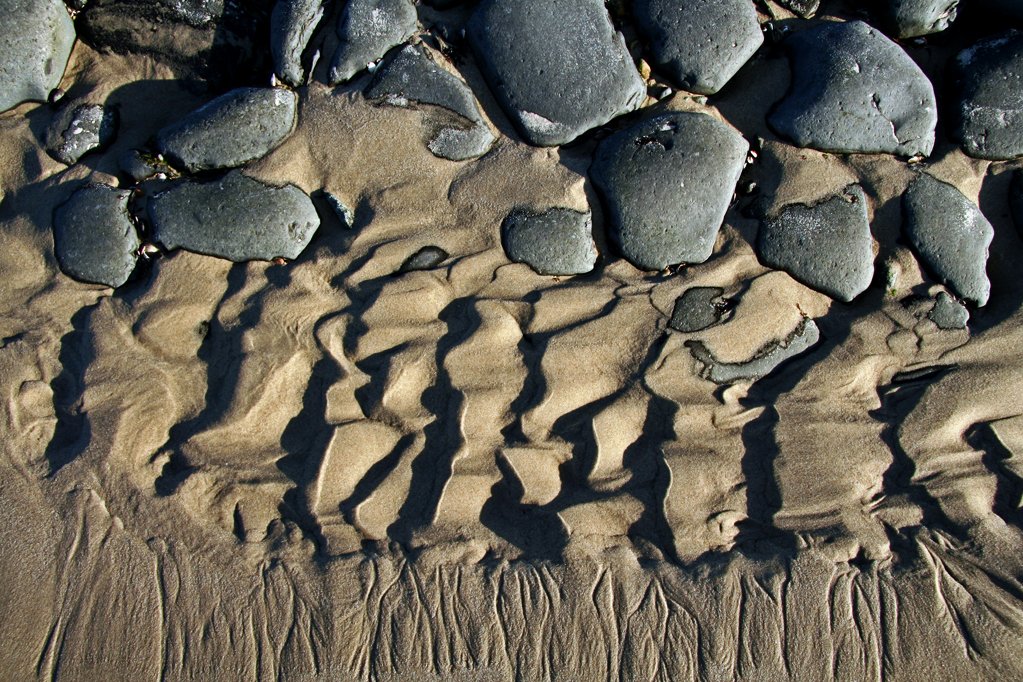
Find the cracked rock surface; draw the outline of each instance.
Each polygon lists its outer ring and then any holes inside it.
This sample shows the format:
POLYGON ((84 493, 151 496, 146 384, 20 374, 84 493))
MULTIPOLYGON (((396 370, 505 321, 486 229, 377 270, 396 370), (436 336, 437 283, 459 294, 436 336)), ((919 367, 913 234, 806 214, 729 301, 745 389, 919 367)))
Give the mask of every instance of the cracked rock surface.
POLYGON ((955 133, 965 152, 973 157, 995 160, 1007 160, 1023 155, 1023 32, 1013 31, 1000 37, 982 41, 959 53, 956 59, 956 66, 959 95, 956 112, 957 117, 955 133))

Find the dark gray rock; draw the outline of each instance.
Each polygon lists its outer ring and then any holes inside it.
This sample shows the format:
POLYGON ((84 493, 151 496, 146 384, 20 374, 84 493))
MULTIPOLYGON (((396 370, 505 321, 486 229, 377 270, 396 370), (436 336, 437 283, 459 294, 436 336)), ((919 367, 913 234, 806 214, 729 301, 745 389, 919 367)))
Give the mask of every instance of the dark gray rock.
POLYGON ((688 333, 700 331, 716 324, 721 320, 725 310, 725 306, 721 304, 720 298, 725 291, 719 287, 690 287, 676 300, 672 315, 669 321, 669 327, 679 332, 688 333))
POLYGON ((68 165, 74 164, 84 155, 90 152, 105 149, 114 139, 117 129, 117 114, 115 110, 98 104, 92 104, 79 100, 70 103, 62 108, 54 117, 46 132, 46 149, 52 157, 68 165))
POLYGON ((340 17, 336 30, 340 43, 333 57, 329 73, 329 83, 333 85, 346 81, 367 68, 369 64, 382 58, 388 50, 408 40, 417 31, 418 19, 416 9, 411 0, 349 0, 340 17))
POLYGON ((309 197, 296 186, 273 187, 246 176, 236 169, 217 181, 203 183, 185 182, 154 196, 148 206, 148 214, 154 230, 154 239, 169 249, 180 248, 237 261, 260 259, 269 260, 278 257, 295 259, 307 245, 319 226, 319 218, 309 197))
POLYGON ((234 167, 262 157, 283 142, 291 133, 296 125, 298 96, 292 91, 278 88, 238 88, 216 98, 158 133, 156 140, 158 148, 174 165, 192 172, 212 169, 234 167))
POLYGON ((474 95, 464 82, 438 65, 418 46, 409 45, 395 53, 391 59, 379 69, 364 94, 369 99, 400 107, 410 107, 417 103, 440 107, 454 115, 455 120, 451 121, 451 116, 432 117, 426 146, 438 157, 459 161, 478 157, 490 149, 496 139, 484 119, 474 95))
POLYGON ((399 268, 396 274, 403 274, 414 271, 430 270, 437 266, 449 257, 448 252, 439 247, 430 245, 420 249, 406 259, 399 268))
POLYGON ((598 253, 592 237, 591 214, 564 208, 552 208, 539 214, 523 209, 517 209, 508 215, 502 225, 503 240, 505 252, 513 262, 527 264, 540 275, 571 275, 589 273, 594 267, 598 253))
POLYGON ((908 156, 930 153, 934 145, 937 110, 932 84, 908 55, 897 45, 875 29, 860 21, 822 23, 785 39, 793 74, 790 91, 769 116, 770 126, 799 146, 844 153, 890 153, 908 156))
POLYGON ((284 82, 297 87, 305 82, 305 70, 302 58, 311 38, 324 13, 323 0, 278 0, 271 15, 271 40, 270 44, 275 74, 284 82))
POLYGON ((761 348, 753 359, 739 363, 723 363, 717 360, 701 341, 687 341, 686 345, 692 354, 703 366, 699 376, 719 384, 733 383, 739 381, 753 381, 767 375, 785 361, 804 352, 816 344, 820 337, 819 329, 813 320, 805 319, 785 340, 772 342, 761 348))
POLYGON ((688 112, 673 112, 642 121, 605 139, 598 148, 590 173, 607 206, 610 234, 627 260, 642 269, 659 270, 677 263, 701 263, 709 258, 749 150, 748 143, 730 127, 707 115, 688 112))
POLYGON ((486 79, 502 107, 529 143, 543 147, 569 143, 581 134, 641 105, 645 96, 645 86, 620 35, 615 30, 601 0, 562 0, 542 3, 531 0, 482 0, 468 24, 468 37, 486 79))
POLYGON ((353 210, 338 197, 330 192, 324 192, 324 198, 326 202, 341 223, 344 228, 350 230, 354 228, 355 215, 353 210))
POLYGON ((166 163, 149 154, 136 149, 130 149, 121 154, 118 160, 119 169, 137 183, 144 181, 160 173, 169 174, 171 169, 166 163))
POLYGON ((1023 235, 1023 170, 1018 170, 1014 173, 1010 188, 1009 203, 1012 216, 1018 231, 1023 235))
POLYGON ((0 0, 0 14, 4 18, 0 23, 0 111, 4 111, 26 101, 45 101, 50 93, 60 82, 75 39, 75 28, 62 0, 0 0))
POLYGON ((911 185, 903 196, 903 205, 905 213, 905 231, 916 252, 941 283, 946 284, 960 297, 982 307, 987 302, 990 291, 990 285, 986 272, 988 249, 994 234, 993 229, 978 207, 953 186, 937 180, 926 174, 921 174, 911 185))
POLYGON ((936 33, 947 29, 957 16, 957 8, 959 0, 888 0, 885 10, 887 23, 892 29, 892 33, 899 38, 908 38, 936 33))
POLYGON ((1011 159, 1023 155, 1023 32, 1013 31, 1001 37, 980 42, 959 53, 956 60, 956 66, 959 95, 956 111, 956 124, 955 135, 968 155, 979 158, 997 160, 1011 159))
POLYGON ((965 329, 969 319, 969 313, 966 307, 944 292, 939 292, 934 305, 927 315, 939 328, 944 330, 965 329))
POLYGON ((132 192, 98 184, 92 184, 78 190, 64 203, 56 209, 54 217, 54 238, 55 252, 61 271, 77 280, 117 287, 125 283, 135 267, 140 241, 129 214, 128 203, 132 192))
POLYGON ((780 4, 794 13, 804 18, 814 15, 819 8, 820 0, 779 0, 780 4))
POLYGON ((747 0, 637 0, 633 5, 633 12, 638 27, 649 43, 654 65, 658 67, 679 87, 688 91, 707 95, 716 93, 743 66, 762 44, 764 39, 753 4, 747 0))

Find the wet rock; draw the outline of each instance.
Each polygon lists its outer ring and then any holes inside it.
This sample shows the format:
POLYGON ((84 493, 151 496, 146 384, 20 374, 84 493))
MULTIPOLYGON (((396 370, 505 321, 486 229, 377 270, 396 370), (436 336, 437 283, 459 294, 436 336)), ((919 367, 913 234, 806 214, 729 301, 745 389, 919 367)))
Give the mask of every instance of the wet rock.
POLYGON ((553 146, 570 142, 583 133, 641 105, 645 96, 645 86, 620 35, 615 30, 601 0, 563 0, 541 3, 530 0, 482 0, 468 24, 468 38, 487 81, 502 107, 529 143, 541 146, 553 146))
POLYGON ((927 315, 930 320, 939 328, 944 330, 965 329, 969 319, 969 313, 966 307, 944 292, 940 292, 937 296, 934 305, 927 315))
POLYGON ((806 319, 784 340, 770 343, 759 351, 753 359, 740 363, 723 363, 718 361, 702 342, 696 341, 686 341, 692 355, 703 365, 699 375, 718 384, 733 383, 739 381, 752 381, 767 375, 785 361, 802 353, 816 344, 820 339, 819 329, 813 320, 806 319))
POLYGON ((0 24, 0 111, 4 111, 26 101, 45 101, 50 93, 60 82, 75 39, 75 28, 62 0, 0 0, 3 20, 0 24))
POLYGON ((46 148, 51 157, 71 166, 87 153, 104 149, 113 141, 117 130, 117 111, 98 104, 93 104, 78 100, 63 107, 54 117, 46 132, 46 148))
POLYGON ((174 165, 192 172, 212 169, 234 167, 262 157, 283 142, 293 132, 297 119, 297 96, 293 91, 276 88, 238 88, 216 98, 158 133, 156 142, 159 149, 174 165))
POLYGON ((605 139, 597 149, 590 174, 606 205, 611 236, 627 260, 642 269, 659 270, 677 263, 701 263, 709 258, 748 152, 748 143, 730 127, 707 115, 688 112, 673 112, 642 121, 605 139))
POLYGON ((785 207, 776 218, 767 220, 762 224, 758 237, 757 251, 761 261, 771 267, 784 270, 801 282, 834 298, 848 303, 869 287, 873 274, 873 259, 872 242, 866 207, 866 198, 861 188, 855 185, 846 188, 843 193, 813 206, 797 204, 785 207))
POLYGON ((982 41, 959 53, 956 60, 956 72, 960 98, 957 103, 955 136, 960 142, 964 151, 972 157, 996 160, 1010 159, 1023 155, 1023 32, 1014 31, 998 38, 982 41))
POLYGON ((923 262, 942 283, 948 286, 960 297, 981 306, 987 302, 990 291, 990 284, 986 274, 987 251, 994 234, 993 229, 978 207, 954 187, 922 173, 912 184, 903 196, 905 219, 904 227, 907 236, 923 262))
POLYGON ((484 120, 475 96, 464 82, 439 66, 418 46, 409 45, 401 49, 383 66, 379 69, 364 94, 370 100, 380 100, 393 106, 410 107, 417 103, 440 107, 454 116, 455 120, 450 116, 432 116, 427 147, 438 157, 459 161, 478 157, 490 149, 496 139, 484 120))
POLYGON ((261 259, 268 260, 278 257, 295 259, 307 245, 319 226, 319 219, 311 200, 303 191, 292 185, 274 187, 245 176, 240 170, 234 170, 219 180, 205 183, 185 182, 154 196, 148 204, 148 215, 153 226, 155 239, 169 249, 180 248, 237 261, 261 259))
POLYGON ((348 80, 374 62, 382 58, 388 50, 408 40, 417 31, 417 11, 411 0, 349 0, 342 13, 336 31, 340 43, 334 55, 329 74, 329 83, 334 85, 348 80))
POLYGON ((637 0, 633 6, 633 12, 639 29, 649 41, 653 62, 678 86, 688 91, 707 95, 716 93, 749 59, 764 41, 753 4, 746 0, 637 0))
POLYGON ((128 204, 131 192, 100 184, 92 184, 78 190, 64 203, 56 209, 54 217, 54 238, 55 252, 60 268, 65 274, 82 281, 117 287, 125 283, 135 267, 140 241, 129 213, 128 204))
POLYGON ((778 0, 781 5, 801 17, 806 18, 815 14, 819 7, 820 0, 778 0))
POLYGON ((398 269, 397 274, 403 274, 414 271, 430 270, 437 266, 449 257, 448 252, 441 248, 436 246, 429 245, 420 249, 406 259, 398 269))
POLYGON ((271 41, 270 45, 275 74, 284 82, 296 87, 305 82, 305 70, 302 59, 303 53, 308 45, 316 28, 324 14, 323 0, 278 0, 271 15, 270 28, 271 41))
POLYGON ((551 208, 541 214, 518 208, 507 216, 502 226, 504 249, 510 260, 519 263, 526 263, 540 275, 572 275, 590 272, 594 267, 598 253, 592 237, 591 214, 564 208, 551 208))
POLYGON ((717 287, 690 287, 676 300, 672 315, 669 321, 669 327, 679 332, 688 333, 700 331, 716 324, 721 320, 725 309, 719 302, 724 290, 717 287))
POLYGON ((1016 170, 1011 183, 1009 200, 1012 216, 1018 231, 1023 235, 1023 170, 1016 170))
POLYGON ((790 91, 769 116, 769 122, 774 129, 800 146, 841 153, 888 153, 910 156, 930 153, 934 145, 937 110, 932 84, 914 62, 900 47, 863 21, 823 23, 790 36, 784 43, 789 54, 793 75, 790 91))
POLYGON ((956 18, 959 0, 888 0, 885 10, 887 23, 892 27, 892 33, 899 38, 908 38, 936 33, 947 29, 956 18))

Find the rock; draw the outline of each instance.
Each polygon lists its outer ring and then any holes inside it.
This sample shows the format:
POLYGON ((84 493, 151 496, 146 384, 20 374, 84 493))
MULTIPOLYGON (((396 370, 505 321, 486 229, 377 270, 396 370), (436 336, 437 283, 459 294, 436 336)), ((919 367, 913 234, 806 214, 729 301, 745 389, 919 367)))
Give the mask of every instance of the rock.
POLYGON ((273 187, 246 176, 236 169, 219 180, 205 183, 185 182, 154 196, 148 206, 148 214, 154 230, 154 238, 168 249, 181 248, 238 262, 257 259, 268 260, 278 257, 295 259, 308 244, 319 225, 319 218, 309 197, 296 186, 273 187))
POLYGON ((982 41, 959 53, 956 60, 956 72, 959 94, 956 110, 955 136, 967 154, 974 157, 995 160, 1011 159, 1023 155, 1023 32, 1013 31, 998 38, 982 41))
POLYGON ((564 208, 552 208, 539 214, 523 209, 516 209, 507 216, 502 226, 504 249, 511 261, 527 264, 540 275, 571 275, 589 273, 594 267, 598 253, 592 237, 591 214, 564 208))
POLYGON ((117 129, 117 114, 114 109, 77 100, 63 107, 54 117, 46 132, 46 148, 48 153, 57 160, 69 165, 76 163, 82 156, 90 152, 105 149, 114 139, 117 129))
POLYGON ((838 300, 849 302, 869 287, 873 276, 873 255, 865 195, 859 186, 853 185, 846 188, 843 193, 812 206, 797 204, 785 207, 776 218, 767 220, 762 224, 758 237, 757 251, 762 262, 771 267, 784 270, 797 280, 838 300))
POLYGON ((75 38, 75 27, 62 0, 0 0, 0 12, 4 16, 0 26, 0 111, 4 111, 26 101, 45 101, 50 93, 61 81, 75 38))
POLYGON ((355 215, 353 210, 339 198, 334 194, 325 191, 323 195, 324 199, 341 223, 344 228, 350 230, 354 228, 355 215))
POLYGON ((388 50, 408 40, 417 31, 418 21, 416 9, 411 0, 349 0, 340 17, 336 30, 340 43, 334 55, 329 74, 329 84, 334 85, 346 81, 367 68, 369 64, 382 58, 388 50))
POLYGON ((888 25, 892 27, 892 33, 899 38, 908 38, 936 33, 947 29, 957 16, 957 7, 959 0, 888 0, 884 9, 888 25))
POLYGON ((820 0, 778 0, 781 5, 801 17, 806 18, 815 14, 819 7, 820 0))
POLYGON ((171 170, 169 166, 155 157, 136 149, 128 149, 118 158, 119 169, 137 183, 141 182, 154 176, 159 173, 170 174, 171 170))
POLYGON ((278 0, 271 15, 270 25, 271 37, 270 45, 275 74, 284 82, 297 87, 305 82, 305 72, 302 56, 324 14, 323 0, 278 0))
POLYGON ((645 99, 645 85, 628 52, 621 34, 616 32, 601 0, 563 0, 541 3, 530 0, 482 0, 470 20, 467 34, 484 76, 502 107, 529 144, 544 146, 564 145, 587 131, 640 106, 645 99))
POLYGON ((769 116, 769 122, 774 129, 800 146, 841 153, 888 153, 910 156, 930 153, 934 145, 937 110, 932 84, 902 48, 862 21, 827 22, 792 35, 784 41, 794 71, 790 91, 769 116))
POLYGON ((427 147, 438 157, 459 161, 479 157, 491 148, 496 139, 483 118, 475 96, 464 82, 439 66, 418 46, 408 45, 399 51, 378 71, 364 94, 369 99, 400 107, 410 107, 417 103, 440 107, 455 116, 434 116, 428 134, 427 147))
POLYGON ((1023 170, 1018 170, 1014 173, 1010 188, 1009 204, 1012 216, 1018 231, 1023 235, 1023 170))
POLYGON ((733 383, 737 381, 752 381, 767 375, 775 369, 783 362, 802 353, 817 343, 820 337, 819 329, 813 320, 805 319, 785 340, 773 342, 758 351, 754 358, 746 362, 738 363, 723 363, 718 361, 701 341, 691 341, 685 342, 692 354, 703 366, 699 376, 719 384, 733 383))
POLYGON ((934 322, 937 327, 943 330, 965 329, 969 318, 969 313, 966 307, 944 292, 939 292, 934 305, 927 315, 930 320, 934 322))
POLYGON ((598 147, 590 174, 607 207, 610 234, 627 260, 640 269, 658 270, 677 263, 701 263, 710 257, 721 224, 730 202, 749 148, 748 143, 730 127, 707 115, 689 112, 673 112, 639 122, 605 139, 598 147))
POLYGON ((156 140, 157 147, 174 165, 192 172, 237 166, 262 157, 283 142, 291 133, 296 125, 298 96, 292 91, 276 88, 254 88, 246 87, 230 91, 216 98, 158 133, 156 140))
POLYGON ((125 283, 135 267, 140 240, 129 214, 128 204, 131 192, 100 184, 90 184, 74 192, 68 200, 56 209, 54 217, 54 238, 55 252, 61 271, 77 280, 117 287, 125 283))
POLYGON ((990 291, 990 284, 985 271, 989 247, 994 235, 993 229, 978 207, 954 187, 922 173, 911 185, 903 196, 903 206, 905 214, 905 231, 916 252, 941 283, 946 284, 960 297, 981 306, 987 302, 990 291))
POLYGON ((708 95, 716 93, 743 66, 762 44, 764 39, 753 4, 747 0, 637 0, 633 5, 633 12, 639 29, 647 38, 654 63, 678 86, 687 91, 708 95))
POLYGON ((406 259, 399 268, 396 274, 403 274, 414 271, 430 270, 437 266, 449 257, 448 252, 441 248, 436 246, 429 245, 420 249, 406 259))
POLYGON ((676 301, 669 323, 669 327, 679 332, 688 333, 700 331, 716 324, 720 321, 724 313, 725 307, 714 302, 719 300, 725 290, 717 287, 690 287, 676 301))

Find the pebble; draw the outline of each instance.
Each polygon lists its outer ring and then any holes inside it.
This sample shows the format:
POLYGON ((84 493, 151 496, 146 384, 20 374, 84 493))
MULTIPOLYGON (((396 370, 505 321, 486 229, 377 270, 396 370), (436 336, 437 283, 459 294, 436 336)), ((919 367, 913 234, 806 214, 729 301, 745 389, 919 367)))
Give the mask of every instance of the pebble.
POLYGON ((605 139, 598 147, 590 174, 606 205, 610 235, 626 259, 640 269, 657 270, 679 263, 702 263, 709 258, 750 148, 745 139, 727 125, 705 114, 688 112, 674 112, 641 121, 605 139))
POLYGON ((640 106, 646 97, 645 84, 633 62, 621 34, 617 33, 601 0, 562 0, 539 3, 532 0, 481 0, 468 25, 468 37, 484 76, 501 106, 528 143, 538 146, 555 146, 570 142, 582 134, 640 106))
POLYGON ((813 16, 819 8, 820 0, 779 0, 780 4, 791 11, 795 14, 801 17, 806 18, 813 16))
POLYGON ((181 248, 238 262, 250 260, 271 260, 277 257, 295 259, 308 244, 319 226, 319 219, 312 201, 302 190, 292 185, 274 187, 243 175, 240 170, 233 170, 219 180, 208 182, 183 182, 154 196, 148 204, 148 215, 154 230, 154 239, 168 249, 181 248))
POLYGON ((350 230, 354 228, 355 222, 354 210, 338 197, 332 193, 324 191, 323 197, 344 228, 350 230))
POLYGON ((824 23, 791 35, 784 42, 789 54, 793 75, 789 92, 769 116, 769 123, 779 133, 795 142, 797 146, 842 153, 890 153, 905 156, 928 155, 934 146, 937 111, 933 86, 917 65, 898 45, 862 21, 824 23))
POLYGON ((91 184, 75 191, 68 200, 57 208, 54 215, 54 238, 55 252, 60 268, 65 274, 82 281, 116 287, 125 283, 135 267, 140 240, 129 214, 130 191, 117 189, 104 184, 91 184))
POLYGON ((679 332, 688 333, 704 330, 718 323, 722 318, 725 308, 714 303, 723 295, 724 289, 717 287, 691 287, 678 297, 675 303, 672 315, 669 321, 669 327, 679 332))
POLYGON ((1000 37, 982 41, 959 53, 956 60, 956 71, 959 95, 956 107, 955 135, 968 155, 978 158, 994 160, 1009 160, 1023 155, 1023 32, 1013 31, 1000 37))
POLYGON ((895 38, 911 38, 941 32, 948 28, 957 17, 957 7, 959 0, 887 0, 884 11, 895 38))
POLYGON ((111 144, 116 134, 118 118, 116 110, 81 100, 77 100, 65 105, 54 117, 46 132, 46 148, 48 153, 57 160, 69 165, 76 163, 83 155, 93 151, 100 151, 111 144))
POLYGON ((296 87, 305 82, 305 70, 302 59, 303 53, 308 45, 316 28, 324 14, 323 0, 278 0, 271 15, 270 26, 270 45, 275 74, 284 82, 296 87))
POLYGON ((192 172, 238 166, 262 157, 282 143, 291 133, 296 126, 298 97, 293 91, 276 88, 243 87, 230 91, 216 98, 158 133, 156 141, 159 150, 173 165, 192 172))
POLYGON ((540 275, 571 275, 589 273, 595 265, 598 253, 592 237, 591 214, 560 207, 536 213, 523 209, 516 209, 508 215, 502 226, 504 249, 511 261, 527 264, 540 275))
POLYGON ((703 365, 699 376, 719 384, 733 383, 739 381, 753 381, 767 375, 785 361, 804 352, 816 344, 820 338, 819 329, 813 320, 806 319, 783 341, 772 342, 760 350, 752 360, 740 363, 723 363, 718 361, 701 341, 686 341, 692 355, 703 365))
POLYGON ((747 0, 637 0, 633 5, 633 11, 639 30, 646 36, 654 63, 676 85, 687 91, 707 95, 717 93, 752 56, 765 40, 753 4, 747 0))
POLYGON ((414 35, 418 27, 417 11, 411 0, 349 0, 340 17, 336 30, 340 43, 334 55, 329 74, 329 84, 334 85, 346 81, 367 68, 369 64, 380 59, 392 48, 404 42, 414 35))
POLYGON ((982 307, 989 299, 990 285, 986 272, 988 249, 994 234, 993 228, 976 205, 953 186, 937 180, 926 174, 921 174, 911 185, 903 196, 905 218, 904 229, 916 252, 941 283, 950 287, 958 296, 982 307))
POLYGON ((420 271, 433 269, 449 257, 448 252, 441 248, 433 245, 429 245, 420 249, 407 258, 399 268, 396 274, 403 274, 414 271, 420 271))
POLYGON ((3 20, 0 24, 0 111, 5 111, 25 101, 45 101, 50 93, 60 83, 76 36, 74 25, 62 0, 0 0, 3 20))
POLYGON ((965 329, 969 319, 969 313, 968 309, 945 292, 940 292, 937 296, 934 305, 926 316, 941 330, 965 329))

